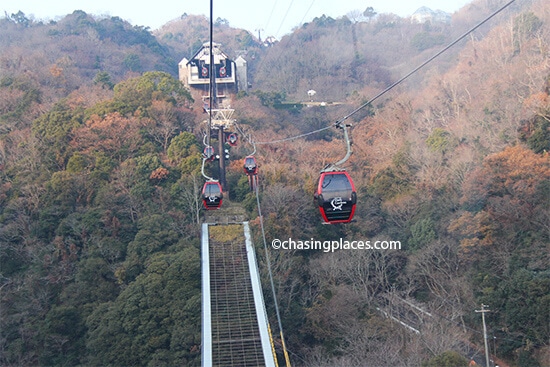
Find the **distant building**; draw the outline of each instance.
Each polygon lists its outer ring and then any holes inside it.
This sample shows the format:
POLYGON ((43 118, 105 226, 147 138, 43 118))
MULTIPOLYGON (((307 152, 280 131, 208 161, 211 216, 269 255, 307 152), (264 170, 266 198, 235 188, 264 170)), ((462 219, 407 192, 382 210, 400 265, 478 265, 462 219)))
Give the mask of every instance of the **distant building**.
POLYGON ((266 38, 263 43, 264 47, 270 47, 274 45, 279 42, 274 36, 270 36, 266 38))
POLYGON ((232 117, 234 112, 230 105, 231 101, 231 96, 235 94, 240 90, 246 91, 248 87, 247 72, 247 62, 241 55, 234 61, 227 56, 221 49, 219 43, 212 43, 212 52, 210 52, 210 42, 206 42, 190 59, 184 58, 179 62, 178 67, 179 79, 186 86, 190 88, 193 95, 199 95, 202 99, 204 111, 212 114, 211 119, 211 127, 215 129, 231 129, 235 121, 232 117), (211 102, 210 89, 211 71, 214 77, 213 97, 211 102), (211 68, 211 61, 213 61, 213 65, 211 68))
POLYGON ((247 68, 247 61, 242 56, 238 56, 235 62, 237 70, 236 72, 237 80, 237 91, 245 91, 248 89, 247 68))
MULTIPOLYGON (((220 44, 212 43, 212 50, 214 65, 212 69, 215 77, 216 94, 215 95, 217 101, 222 101, 231 94, 237 93, 240 90, 247 90, 247 67, 246 60, 241 56, 238 57, 236 62, 230 59, 220 48, 220 44)), ((191 59, 183 58, 178 65, 179 78, 182 82, 191 89, 199 93, 204 100, 208 100, 210 91, 210 43, 208 42, 203 44, 200 50, 193 55, 191 59)))
POLYGON ((451 23, 451 15, 441 10, 433 10, 427 7, 423 6, 417 10, 411 15, 410 19, 412 23, 417 23, 422 24, 427 22, 436 23, 451 23))

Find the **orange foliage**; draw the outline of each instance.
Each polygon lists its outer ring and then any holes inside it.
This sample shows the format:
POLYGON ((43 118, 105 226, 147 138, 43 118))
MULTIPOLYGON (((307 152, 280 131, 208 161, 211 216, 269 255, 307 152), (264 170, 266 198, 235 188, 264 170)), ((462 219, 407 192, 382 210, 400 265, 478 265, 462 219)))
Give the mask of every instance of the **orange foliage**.
POLYGON ((109 114, 102 118, 96 115, 91 117, 84 126, 75 131, 71 145, 87 153, 94 151, 101 150, 111 153, 123 160, 125 154, 130 155, 138 150, 142 142, 139 131, 140 125, 137 119, 124 117, 115 112, 109 114))
POLYGON ((63 69, 60 67, 56 65, 52 65, 50 68, 50 72, 52 76, 57 77, 55 78, 62 76, 63 74, 63 69))
POLYGON ((502 151, 489 156, 485 159, 482 166, 470 174, 466 179, 463 188, 464 195, 461 202, 468 204, 475 204, 475 202, 484 200, 490 196, 502 196, 509 195, 517 199, 530 201, 541 183, 550 178, 550 156, 537 154, 530 150, 518 145, 519 146, 509 147, 502 151))
POLYGON ((474 214, 468 212, 464 212, 461 217, 451 223, 448 229, 451 233, 454 233, 464 237, 460 242, 463 250, 467 252, 469 248, 473 248, 477 246, 492 245, 494 244, 494 234, 496 230, 496 226, 487 212, 482 212, 474 214))
POLYGON ((529 110, 530 113, 534 113, 536 115, 543 116, 547 116, 550 112, 550 95, 546 92, 540 92, 532 95, 525 99, 523 102, 524 107, 529 110))
POLYGON ((164 179, 169 175, 169 171, 165 168, 163 167, 159 167, 152 172, 149 178, 149 179, 158 181, 162 181, 164 179))
POLYGON ((506 238, 507 233, 514 233, 521 230, 544 231, 547 225, 548 211, 547 199, 541 189, 543 184, 550 180, 550 158, 548 154, 540 155, 518 145, 494 154, 487 157, 480 168, 470 174, 465 181, 463 188, 464 195, 461 201, 476 212, 465 212, 448 227, 450 232, 462 237, 461 244, 464 250, 482 245, 492 245, 498 242, 496 238, 506 238))
POLYGON ((539 184, 546 180, 550 179, 550 157, 548 154, 542 155, 536 154, 532 151, 521 146, 516 146, 507 148, 503 151, 487 157, 482 168, 488 172, 488 178, 492 179, 492 188, 495 190, 504 189, 516 196, 526 198, 527 195, 533 195, 539 184))

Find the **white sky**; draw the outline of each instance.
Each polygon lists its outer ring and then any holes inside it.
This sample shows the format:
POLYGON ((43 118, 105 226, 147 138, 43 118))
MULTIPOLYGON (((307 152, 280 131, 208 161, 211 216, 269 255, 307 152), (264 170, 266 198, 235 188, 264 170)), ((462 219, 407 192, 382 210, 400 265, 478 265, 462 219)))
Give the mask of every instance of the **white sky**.
MULTIPOLYGON (((421 6, 426 6, 434 10, 438 9, 452 13, 474 0, 278 0, 213 0, 213 19, 221 18, 229 21, 230 26, 247 29, 257 35, 257 29, 262 29, 262 36, 275 36, 279 38, 288 33, 295 27, 316 17, 325 15, 337 18, 355 10, 363 11, 368 7, 373 7, 377 13, 393 13, 403 17, 410 15, 421 6)), ((2 0, 0 4, 1 17, 22 11, 26 16, 35 20, 55 20, 77 10, 84 10, 87 14, 117 16, 137 26, 146 26, 154 30, 185 13, 189 14, 210 16, 210 0, 154 0, 150 1, 120 0, 2 0)))

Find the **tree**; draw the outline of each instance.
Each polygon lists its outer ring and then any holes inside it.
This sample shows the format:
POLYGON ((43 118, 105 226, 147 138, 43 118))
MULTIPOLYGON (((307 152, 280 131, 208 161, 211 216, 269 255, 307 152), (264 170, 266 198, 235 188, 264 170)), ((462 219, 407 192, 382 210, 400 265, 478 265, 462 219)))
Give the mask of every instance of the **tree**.
POLYGON ((522 122, 519 132, 520 139, 524 142, 536 153, 550 152, 550 98, 548 93, 550 92, 550 77, 548 77, 546 83, 545 91, 533 94, 524 101, 524 105, 534 112, 534 116, 522 122))
POLYGON ((351 22, 355 24, 362 20, 364 16, 364 12, 362 12, 359 10, 352 10, 346 14, 346 16, 351 22))
POLYGON ((138 72, 141 71, 142 67, 140 57, 136 54, 131 53, 127 55, 126 56, 123 62, 124 66, 130 71, 138 72))
POLYGON ((82 125, 83 113, 82 109, 73 109, 64 102, 60 102, 53 107, 52 110, 42 116, 33 123, 32 131, 38 138, 41 143, 42 158, 47 165, 53 169, 64 168, 70 153, 70 147, 68 143, 70 140, 72 131, 82 125))
POLYGON ((536 32, 541 28, 542 22, 534 13, 530 12, 526 12, 521 14, 514 19, 514 47, 516 52, 520 52, 523 44, 527 39, 535 37, 536 32))
POLYGON ((440 128, 435 128, 426 140, 426 144, 431 151, 435 152, 439 152, 443 154, 449 149, 451 143, 450 134, 446 131, 440 128))
POLYGON ((175 203, 188 218, 190 223, 198 225, 200 224, 200 214, 202 207, 200 184, 196 173, 192 173, 181 178, 172 188, 172 195, 175 199, 175 203))
POLYGON ((464 303, 469 304, 472 299, 471 291, 468 287, 468 283, 462 269, 458 251, 449 239, 443 239, 438 241, 434 241, 417 252, 409 259, 407 272, 410 280, 418 287, 415 291, 419 293, 425 292, 430 295, 432 305, 432 309, 445 310, 445 313, 450 320, 464 324, 464 303))
POLYGON ((143 73, 140 77, 132 78, 119 83, 114 86, 114 96, 112 100, 97 105, 89 111, 89 115, 96 114, 100 116, 112 112, 118 112, 123 116, 138 114, 147 117, 146 110, 152 105, 153 101, 165 101, 177 106, 188 106, 193 100, 190 93, 179 80, 175 79, 168 73, 157 71, 143 73))
POLYGON ((201 167, 202 155, 200 146, 195 136, 188 132, 183 132, 171 140, 170 145, 167 150, 167 155, 172 164, 176 165, 180 168, 182 175, 193 174, 191 173, 199 174, 201 167))
POLYGON ((124 117, 119 112, 114 112, 101 117, 97 115, 92 115, 85 125, 75 130, 71 144, 82 152, 90 155, 96 152, 102 152, 113 158, 120 162, 137 155, 139 150, 142 149, 145 143, 140 132, 141 125, 138 119, 134 117, 124 117))
POLYGON ((133 280, 145 265, 147 259, 152 255, 163 250, 176 243, 178 238, 178 233, 174 230, 173 221, 169 216, 158 214, 153 214, 150 216, 145 216, 138 221, 138 231, 134 239, 128 245, 126 265, 126 273, 127 281, 133 280))
POLYGON ((446 351, 441 354, 436 356, 432 358, 427 362, 422 364, 423 367, 467 367, 469 362, 466 358, 462 356, 458 353, 453 351, 446 351))
POLYGON ((190 366, 200 366, 199 357, 200 331, 200 298, 200 260, 198 250, 191 245, 176 254, 161 254, 151 257, 145 272, 127 287, 115 301, 103 304, 95 309, 91 316, 87 319, 88 339, 86 343, 88 363, 92 365, 123 365, 146 366, 159 360, 168 365, 184 364, 190 366))
POLYGON ((10 19, 14 21, 15 23, 24 26, 22 27, 27 27, 31 25, 31 22, 27 17, 22 11, 18 11, 17 13, 11 14, 10 19))
POLYGON ((112 89, 114 89, 113 88, 115 84, 112 82, 111 77, 108 73, 104 71, 99 71, 96 75, 94 79, 94 84, 99 85, 103 88, 112 89))
POLYGON ((434 34, 427 32, 422 32, 414 35, 411 41, 411 45, 419 51, 423 51, 430 48, 443 44, 446 38, 441 34, 434 34))
POLYGON ((40 358, 41 363, 48 365, 61 365, 66 364, 75 365, 80 363, 81 352, 84 347, 84 337, 86 329, 81 315, 78 308, 70 306, 53 306, 45 317, 42 331, 46 336, 44 352, 40 358))
POLYGON ((365 11, 363 12, 363 16, 367 18, 369 21, 370 22, 377 14, 373 7, 367 7, 365 11))
POLYGON ((215 22, 215 25, 218 26, 224 26, 229 27, 229 21, 227 19, 218 17, 215 22))
POLYGON ((282 235, 284 229, 290 235, 293 228, 299 229, 303 232, 308 230, 309 224, 304 218, 311 217, 310 214, 312 207, 310 204, 310 197, 301 190, 276 183, 266 188, 262 203, 262 211, 264 215, 268 216, 269 220, 267 223, 268 231, 282 235))
POLYGON ((154 140, 161 145, 163 153, 166 153, 171 140, 179 132, 183 130, 185 126, 191 124, 185 122, 191 122, 193 117, 192 117, 191 113, 183 111, 177 107, 172 103, 165 101, 159 101, 155 100, 147 110, 147 114, 150 118, 150 120, 145 122, 145 127, 154 140))
POLYGON ((409 241, 410 249, 415 250, 423 247, 429 244, 437 238, 436 230, 434 227, 434 223, 432 219, 428 218, 423 219, 419 220, 411 226, 411 237, 409 241))
POLYGON ((509 147, 501 152, 488 156, 481 167, 469 175, 464 184, 462 201, 467 210, 450 227, 451 231, 462 234, 462 245, 466 248, 470 247, 474 248, 482 244, 493 245, 499 242, 508 246, 517 246, 526 236, 518 237, 519 232, 540 240, 546 240, 549 227, 550 210, 547 199, 549 189, 548 184, 550 177, 550 157, 546 155, 539 155, 517 144, 517 146, 509 147))

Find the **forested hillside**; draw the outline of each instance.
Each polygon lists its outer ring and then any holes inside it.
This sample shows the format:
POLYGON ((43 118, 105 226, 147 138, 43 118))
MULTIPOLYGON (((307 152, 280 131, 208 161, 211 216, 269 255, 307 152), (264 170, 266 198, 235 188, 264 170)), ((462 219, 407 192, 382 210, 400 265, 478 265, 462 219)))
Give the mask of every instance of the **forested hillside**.
MULTIPOLYGON (((258 145, 261 202, 267 239, 401 241, 400 251, 270 251, 287 346, 295 366, 467 366, 470 358, 484 360, 480 304, 490 305, 486 318, 492 357, 502 366, 550 366, 550 4, 545 0, 519 1, 414 76, 350 118, 354 154, 345 166, 355 181, 359 203, 353 224, 324 226, 312 201, 319 170, 346 154, 341 132, 335 128, 284 143, 258 145), (421 331, 417 334, 386 316, 390 315, 421 331)), ((0 364, 4 366, 116 365, 121 366, 199 366, 201 342, 200 253, 200 174, 204 116, 201 102, 177 80, 177 62, 192 55, 208 38, 208 19, 186 14, 153 33, 115 17, 101 18, 78 11, 48 25, 19 13, 0 18, 0 364)), ((257 142, 268 142, 326 127, 351 112, 504 3, 492 0, 477 0, 454 15, 451 24, 415 24, 390 14, 351 14, 338 20, 322 15, 268 47, 244 30, 233 29, 225 19, 216 20, 215 35, 227 55, 247 57, 252 88, 235 96, 231 104, 240 127, 257 142), (309 89, 317 90, 316 100, 340 103, 308 107, 287 103, 305 100, 309 89)), ((247 210, 258 247, 262 245, 255 199, 242 172, 242 158, 253 149, 241 135, 240 144, 231 149, 228 172, 229 200, 247 210)), ((264 292, 269 317, 276 323, 271 292, 264 292)), ((266 260, 260 255, 260 267, 266 273, 266 260)))

